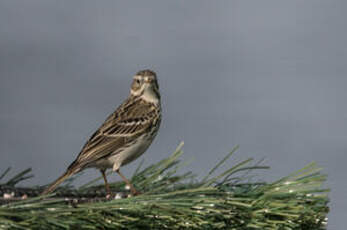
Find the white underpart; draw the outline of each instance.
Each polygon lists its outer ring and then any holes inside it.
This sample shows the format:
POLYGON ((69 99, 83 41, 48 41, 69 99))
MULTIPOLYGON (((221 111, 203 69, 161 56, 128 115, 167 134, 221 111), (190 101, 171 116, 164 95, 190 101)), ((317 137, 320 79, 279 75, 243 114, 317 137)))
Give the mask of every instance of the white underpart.
POLYGON ((152 142, 152 140, 147 138, 147 134, 143 134, 145 135, 140 136, 136 142, 136 143, 126 148, 121 152, 107 159, 113 166, 113 171, 115 171, 119 169, 122 165, 129 163, 134 160, 136 159, 144 153, 152 142), (131 159, 131 161, 128 160, 131 159))
POLYGON ((98 161, 92 166, 102 169, 113 168, 114 171, 118 170, 121 166, 125 165, 136 159, 144 153, 152 142, 153 138, 149 138, 148 134, 145 134, 137 138, 136 143, 135 143, 123 149, 122 151, 110 156, 109 158, 105 158, 98 161))

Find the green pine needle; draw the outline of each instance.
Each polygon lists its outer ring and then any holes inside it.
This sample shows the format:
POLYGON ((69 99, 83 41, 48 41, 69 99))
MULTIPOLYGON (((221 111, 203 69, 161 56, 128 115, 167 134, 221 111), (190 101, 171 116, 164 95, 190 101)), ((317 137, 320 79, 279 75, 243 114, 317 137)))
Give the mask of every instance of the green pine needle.
MULTIPOLYGON (((225 164, 238 147, 234 148, 230 153, 212 168, 204 179, 200 181, 190 172, 180 174, 176 173, 186 164, 180 161, 183 142, 172 155, 142 170, 142 162, 136 170, 132 178, 132 183, 144 194, 134 197, 119 199, 108 200, 103 199, 84 203, 74 203, 72 199, 67 200, 63 197, 57 197, 53 194, 46 196, 39 196, 20 201, 7 203, 0 206, 0 229, 165 229, 264 229, 309 230, 321 230, 326 229, 326 218, 328 211, 328 190, 323 188, 322 184, 326 181, 326 176, 320 173, 321 169, 314 163, 308 165, 302 169, 290 175, 271 183, 261 183, 249 181, 246 177, 237 174, 269 168, 258 164, 251 165, 252 159, 245 160, 217 175, 212 176, 220 166, 225 164)), ((86 193, 104 190, 100 177, 74 191, 81 196, 86 193), (94 184, 100 181, 99 185, 94 184)), ((29 169, 18 174, 7 182, 0 186, 13 186, 28 176, 29 169)), ((110 184, 113 190, 126 192, 123 181, 110 184)), ((10 169, 6 169, 0 178, 4 178, 10 169)), ((61 191, 71 188, 62 187, 61 191)))

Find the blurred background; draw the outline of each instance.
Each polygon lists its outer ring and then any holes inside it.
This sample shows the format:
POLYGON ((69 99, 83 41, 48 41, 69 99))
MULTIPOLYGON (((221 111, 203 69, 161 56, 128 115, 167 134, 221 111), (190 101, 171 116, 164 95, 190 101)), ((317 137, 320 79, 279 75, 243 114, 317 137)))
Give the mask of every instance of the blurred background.
MULTIPOLYGON (((57 178, 76 157, 83 144, 105 119, 128 95, 132 76, 142 68, 151 68, 158 73, 163 105, 163 122, 158 136, 144 156, 146 166, 171 154, 181 140, 185 140, 184 159, 195 159, 188 169, 202 176, 238 143, 241 148, 228 164, 232 165, 251 156, 257 159, 265 158, 271 170, 258 173, 260 178, 271 180, 284 176, 316 160, 329 176, 327 186, 332 187, 329 221, 329 230, 344 229, 347 204, 346 164, 347 160, 347 59, 346 0, 302 0, 280 1, 276 0, 180 1, 94 1, 90 0, 60 1, 34 0, 29 1, 3 0, 0 5, 0 171, 11 165, 14 169, 11 174, 32 166, 35 177, 25 184, 46 184, 57 178)), ((90 169, 77 179, 76 184, 81 184, 99 175, 97 170, 90 169)), ((123 168, 124 173, 130 177, 140 160, 123 168)), ((120 180, 115 174, 109 180, 120 180)))

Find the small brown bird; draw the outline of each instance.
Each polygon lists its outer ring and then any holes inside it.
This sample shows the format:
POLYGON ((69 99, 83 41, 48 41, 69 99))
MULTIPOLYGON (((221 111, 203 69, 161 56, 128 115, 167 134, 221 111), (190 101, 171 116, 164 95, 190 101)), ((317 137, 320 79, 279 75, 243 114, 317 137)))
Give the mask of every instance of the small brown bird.
POLYGON ((159 88, 155 72, 148 70, 142 70, 135 75, 132 83, 129 97, 109 116, 101 126, 90 138, 83 147, 77 158, 71 163, 66 172, 50 185, 42 194, 47 194, 53 191, 65 180, 69 177, 87 168, 93 167, 99 169, 104 179, 107 194, 111 193, 105 173, 106 169, 111 168, 120 175, 120 176, 131 189, 133 195, 139 194, 134 187, 119 170, 121 166, 128 164, 143 154, 152 142, 158 131, 161 121, 161 108, 159 88))

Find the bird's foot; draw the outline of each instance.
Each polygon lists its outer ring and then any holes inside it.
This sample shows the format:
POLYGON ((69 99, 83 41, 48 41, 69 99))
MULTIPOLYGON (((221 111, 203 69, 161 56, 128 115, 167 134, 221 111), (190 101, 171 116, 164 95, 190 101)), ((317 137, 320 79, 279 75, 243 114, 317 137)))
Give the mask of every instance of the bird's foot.
POLYGON ((142 194, 143 193, 136 190, 130 194, 134 195, 132 196, 137 196, 142 194))
POLYGON ((106 197, 104 197, 108 200, 112 200, 114 196, 112 193, 107 193, 106 197))

